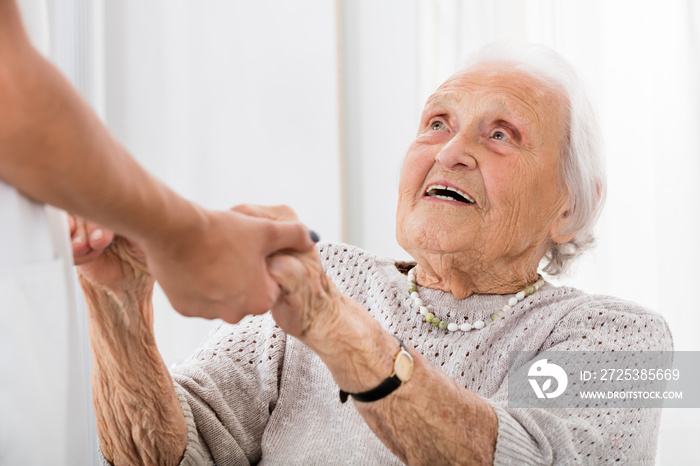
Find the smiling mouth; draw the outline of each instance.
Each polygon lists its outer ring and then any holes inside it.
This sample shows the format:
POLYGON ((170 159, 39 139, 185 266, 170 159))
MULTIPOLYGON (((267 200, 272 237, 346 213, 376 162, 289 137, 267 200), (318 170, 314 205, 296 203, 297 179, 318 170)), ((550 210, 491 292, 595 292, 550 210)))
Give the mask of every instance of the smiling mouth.
POLYGON ((427 196, 443 200, 463 202, 470 205, 476 203, 474 199, 469 196, 469 195, 458 189, 441 185, 431 185, 426 192, 427 196))

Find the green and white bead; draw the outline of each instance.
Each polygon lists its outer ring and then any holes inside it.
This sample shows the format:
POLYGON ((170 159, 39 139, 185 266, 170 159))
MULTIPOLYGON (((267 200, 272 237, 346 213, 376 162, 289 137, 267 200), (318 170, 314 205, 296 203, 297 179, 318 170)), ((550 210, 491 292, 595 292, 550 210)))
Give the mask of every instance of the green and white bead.
POLYGON ((415 280, 415 267, 408 271, 407 279, 409 295, 413 300, 421 315, 425 317, 426 322, 440 329, 452 332, 459 330, 462 331, 469 331, 473 329, 479 330, 484 328, 502 317, 527 296, 532 295, 543 286, 544 280, 541 275, 538 275, 538 281, 512 296, 508 301, 500 310, 490 315, 483 320, 476 321, 472 324, 468 323, 459 324, 442 320, 432 312, 432 306, 427 306, 420 297, 418 291, 418 287, 415 280))

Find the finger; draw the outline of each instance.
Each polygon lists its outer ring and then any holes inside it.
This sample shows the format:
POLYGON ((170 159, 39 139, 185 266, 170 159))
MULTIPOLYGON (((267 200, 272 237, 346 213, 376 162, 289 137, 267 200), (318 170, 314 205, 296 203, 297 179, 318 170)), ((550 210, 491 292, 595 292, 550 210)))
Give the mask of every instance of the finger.
POLYGON ((297 288, 294 283, 296 277, 294 263, 295 259, 291 256, 286 254, 274 254, 268 257, 267 262, 267 268, 270 275, 282 290, 289 292, 297 288))
POLYGON ((114 237, 113 232, 91 222, 86 222, 86 232, 90 248, 97 251, 103 251, 113 241, 114 237))
POLYGON ((303 252, 313 248, 318 237, 316 234, 308 230, 306 226, 299 222, 277 221, 269 223, 265 230, 264 254, 269 255, 275 252, 287 249, 303 252))
POLYGON ((271 219, 275 220, 294 221, 299 220, 294 210, 290 207, 285 205, 267 206, 248 204, 243 204, 231 208, 231 210, 242 214, 255 217, 271 219))
MULTIPOLYGON (((210 318, 220 318, 229 323, 236 323, 246 315, 259 315, 271 310, 281 292, 279 285, 268 275, 265 273, 260 280, 255 283, 255 285, 247 289, 247 295, 243 301, 234 304, 221 302, 206 309, 207 313, 192 313, 188 316, 194 316, 210 318), (213 308, 214 312, 210 312, 213 308)), ((184 315, 188 315, 180 310, 176 308, 176 310, 184 315)))
POLYGON ((75 219, 75 227, 72 234, 71 241, 72 249, 74 257, 87 255, 90 251, 90 248, 84 219, 77 217, 75 219))
POLYGON ((233 207, 229 210, 236 212, 246 215, 251 216, 257 217, 261 217, 256 210, 257 206, 249 204, 241 204, 233 207))
POLYGON ((270 276, 266 274, 262 282, 262 288, 253 295, 249 304, 251 314, 260 314, 271 310, 280 295, 282 290, 276 281, 270 276))
POLYGON ((297 221, 298 217, 295 211, 290 207, 286 205, 277 205, 273 206, 268 206, 269 210, 275 214, 275 218, 278 220, 293 221, 297 221))
POLYGON ((301 289, 309 282, 308 272, 299 257, 289 254, 277 254, 267 258, 268 269, 272 277, 277 280, 281 291, 272 309, 272 315, 276 322, 286 331, 293 335, 302 335, 308 327, 308 321, 306 313, 308 309, 308 294, 301 289))

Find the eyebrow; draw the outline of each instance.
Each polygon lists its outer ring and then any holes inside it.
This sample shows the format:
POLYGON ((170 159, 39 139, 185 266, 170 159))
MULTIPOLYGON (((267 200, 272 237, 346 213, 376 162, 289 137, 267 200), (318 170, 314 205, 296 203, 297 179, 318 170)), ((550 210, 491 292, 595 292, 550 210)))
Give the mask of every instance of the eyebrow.
POLYGON ((514 111, 506 105, 506 103, 501 99, 490 100, 489 105, 486 107, 487 111, 501 113, 508 118, 499 118, 499 120, 506 120, 507 123, 519 127, 515 129, 523 128, 527 130, 531 129, 533 121, 521 112, 514 111))

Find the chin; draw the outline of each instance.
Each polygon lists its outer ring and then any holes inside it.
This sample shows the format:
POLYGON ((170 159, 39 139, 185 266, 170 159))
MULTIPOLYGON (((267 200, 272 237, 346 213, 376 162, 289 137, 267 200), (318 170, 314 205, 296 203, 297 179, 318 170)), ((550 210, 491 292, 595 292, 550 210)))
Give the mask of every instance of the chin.
POLYGON ((418 229, 418 228, 405 231, 403 238, 397 237, 399 244, 403 249, 412 254, 421 251, 427 251, 439 253, 447 253, 458 252, 464 250, 465 246, 464 242, 465 234, 457 231, 426 227, 418 229), (459 244, 455 242, 456 237, 460 239, 459 244))

